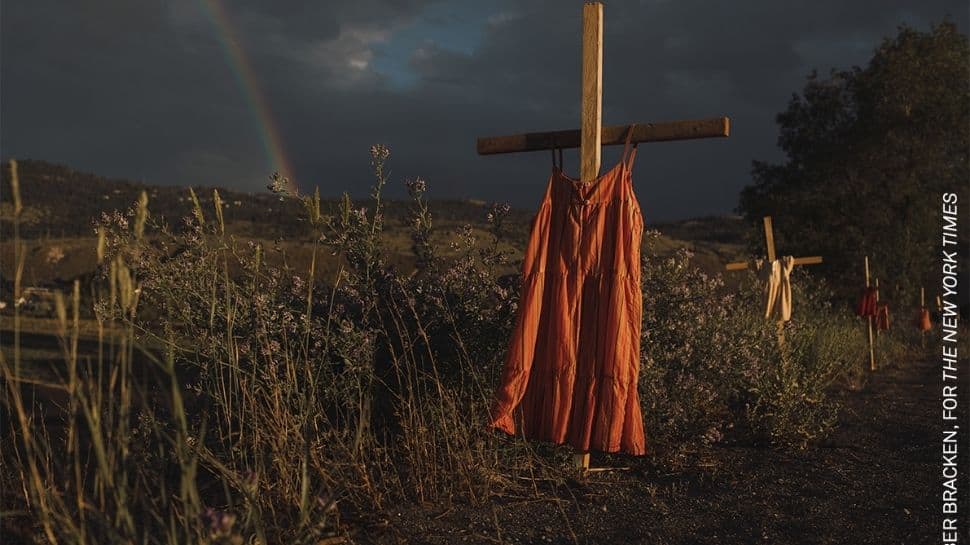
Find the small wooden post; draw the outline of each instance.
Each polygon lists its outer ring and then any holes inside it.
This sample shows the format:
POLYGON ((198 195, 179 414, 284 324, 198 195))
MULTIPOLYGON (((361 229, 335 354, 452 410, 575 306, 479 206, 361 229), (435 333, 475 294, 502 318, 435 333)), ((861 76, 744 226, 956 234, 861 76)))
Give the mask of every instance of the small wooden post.
MULTIPOLYGON (((599 174, 601 158, 602 114, 602 71, 603 49, 603 4, 599 2, 586 2, 583 9, 582 70, 581 125, 580 164, 581 182, 587 183, 594 180, 599 174)), ((589 469, 589 452, 577 452, 573 456, 575 468, 584 473, 589 469)))
MULTIPOLYGON (((874 350, 873 318, 874 317, 868 315, 867 320, 868 341, 870 361, 870 370, 875 372, 876 368, 874 350)), ((871 284, 870 277, 870 269, 868 256, 865 256, 864 260, 865 266, 865 282, 866 288, 869 288, 871 284)))
MULTIPOLYGON (((925 301, 925 288, 921 286, 920 293, 920 313, 919 320, 923 319, 922 318, 922 311, 926 308, 925 301)), ((921 348, 926 348, 926 332, 921 329, 920 333, 921 335, 921 348)))

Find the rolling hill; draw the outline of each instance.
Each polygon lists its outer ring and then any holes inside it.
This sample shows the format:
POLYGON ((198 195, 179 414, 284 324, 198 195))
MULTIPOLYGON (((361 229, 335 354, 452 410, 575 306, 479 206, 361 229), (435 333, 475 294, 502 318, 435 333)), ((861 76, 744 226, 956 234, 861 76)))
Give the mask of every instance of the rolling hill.
MULTIPOLYGON (((26 245, 25 285, 40 286, 60 285, 91 273, 95 266, 95 244, 94 219, 109 211, 129 209, 143 190, 148 194, 150 214, 176 232, 183 227, 183 218, 191 214, 192 204, 186 187, 150 185, 122 179, 111 179, 39 160, 25 160, 17 162, 24 210, 21 217, 20 234, 26 245)), ((225 207, 224 214, 227 232, 240 239, 268 241, 283 247, 293 266, 298 268, 313 237, 304 220, 302 205, 294 199, 283 200, 271 193, 248 193, 218 188, 225 207)), ((649 251, 660 258, 683 248, 693 250, 696 264, 710 272, 720 271, 723 263, 744 254, 746 226, 739 217, 706 217, 647 226, 662 233, 649 251)), ((475 232, 485 233, 488 203, 472 200, 430 202, 437 240, 446 243, 458 228, 469 224, 475 232)), ((406 223, 410 202, 388 201, 385 210, 385 242, 397 256, 396 264, 403 267, 412 262, 409 236, 406 223)), ((12 212, 8 167, 6 162, 0 172, 0 273, 6 284, 13 273, 12 212)), ((533 211, 514 208, 504 224, 508 247, 520 250, 524 245, 533 211)), ((204 209, 212 208, 212 187, 194 187, 204 209)), ((323 210, 336 210, 339 201, 330 198, 322 203, 323 210)))

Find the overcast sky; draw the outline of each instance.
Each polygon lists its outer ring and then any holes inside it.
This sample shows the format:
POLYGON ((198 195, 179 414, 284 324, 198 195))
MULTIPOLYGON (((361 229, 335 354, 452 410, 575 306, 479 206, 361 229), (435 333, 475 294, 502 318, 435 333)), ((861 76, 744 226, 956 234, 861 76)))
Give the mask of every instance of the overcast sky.
MULTIPOLYGON (((103 175, 163 184, 219 185, 250 191, 262 191, 272 170, 290 162, 295 179, 304 190, 318 185, 324 195, 365 195, 371 182, 368 149, 381 142, 391 147, 392 195, 403 195, 404 178, 421 176, 428 182, 431 198, 474 198, 534 208, 542 194, 551 163, 547 152, 479 157, 475 151, 476 136, 579 127, 581 1, 269 0, 8 0, 0 3, 0 149, 3 157, 45 159, 103 175)), ((604 124, 730 116, 731 138, 641 145, 634 174, 637 193, 649 222, 733 211, 739 189, 748 183, 751 159, 778 160, 776 116, 814 67, 822 72, 866 63, 878 42, 903 22, 922 30, 950 15, 966 33, 968 12, 966 0, 743 0, 735 2, 686 0, 605 1, 604 64, 604 124)), ((566 154, 566 172, 577 173, 574 151, 566 154)), ((617 148, 604 153, 604 171, 617 159, 617 148)))

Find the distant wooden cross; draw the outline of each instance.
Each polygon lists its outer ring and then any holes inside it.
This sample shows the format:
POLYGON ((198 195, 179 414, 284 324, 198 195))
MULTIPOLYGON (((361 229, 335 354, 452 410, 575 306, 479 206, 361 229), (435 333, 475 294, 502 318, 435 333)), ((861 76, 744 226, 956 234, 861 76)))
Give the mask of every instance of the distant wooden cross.
MULTIPOLYGON (((767 259, 769 265, 777 259, 773 233, 772 220, 771 216, 764 216, 763 221, 767 259)), ((810 256, 806 257, 796 257, 792 259, 795 266, 802 266, 820 264, 824 261, 821 256, 810 256)), ((734 262, 726 265, 726 270, 730 271, 743 270, 749 268, 749 264, 746 260, 745 262, 734 262)), ((777 324, 779 344, 783 346, 784 342, 783 328, 784 322, 780 319, 777 324)))
MULTIPOLYGON (((602 127, 603 21, 603 4, 599 2, 586 2, 583 9, 582 66, 581 129, 529 133, 491 137, 481 137, 477 139, 477 152, 481 155, 547 150, 559 150, 580 147, 580 180, 585 183, 595 179, 599 176, 601 157, 601 146, 623 144, 629 125, 602 127)), ((669 141, 729 136, 729 119, 725 117, 708 119, 658 123, 637 123, 629 139, 634 143, 669 141)), ((589 453, 579 453, 574 458, 577 468, 583 471, 589 471, 589 453)))
MULTIPOLYGON (((763 220, 767 259, 769 263, 773 262, 777 259, 773 233, 772 220, 771 216, 765 216, 763 220)), ((810 256, 806 257, 798 257, 794 258, 794 265, 799 266, 821 264, 824 259, 820 256, 810 256)), ((749 267, 749 262, 734 262, 726 265, 726 270, 730 271, 743 270, 749 267)))

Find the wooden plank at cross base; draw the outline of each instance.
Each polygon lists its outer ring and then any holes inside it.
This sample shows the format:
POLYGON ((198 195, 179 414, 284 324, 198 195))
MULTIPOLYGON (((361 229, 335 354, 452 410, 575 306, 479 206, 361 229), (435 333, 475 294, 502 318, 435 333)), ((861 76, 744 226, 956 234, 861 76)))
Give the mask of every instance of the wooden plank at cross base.
MULTIPOLYGON (((556 149, 569 149, 581 147, 581 129, 537 132, 501 136, 479 137, 476 146, 478 155, 488 155, 556 149)), ((726 137, 730 136, 730 119, 726 117, 705 119, 647 123, 636 123, 630 141, 636 143, 643 143, 726 137)), ((601 145, 624 145, 629 125, 601 127, 601 145)))

